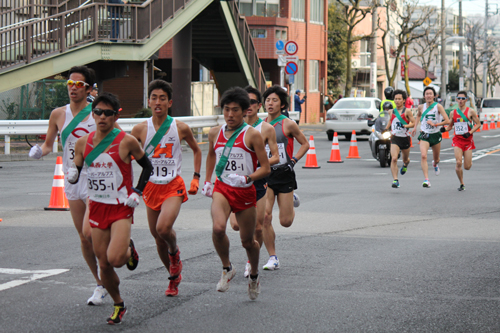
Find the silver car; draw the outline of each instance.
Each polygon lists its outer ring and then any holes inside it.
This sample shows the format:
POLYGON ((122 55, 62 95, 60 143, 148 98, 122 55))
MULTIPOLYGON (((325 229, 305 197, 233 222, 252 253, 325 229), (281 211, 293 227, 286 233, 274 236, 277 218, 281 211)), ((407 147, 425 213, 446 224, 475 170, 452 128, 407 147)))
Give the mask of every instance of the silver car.
POLYGON ((367 123, 368 119, 374 119, 379 115, 381 101, 377 98, 367 97, 357 97, 355 98, 343 98, 337 101, 333 107, 327 111, 326 120, 326 132, 329 140, 333 140, 334 132, 345 136, 347 140, 351 140, 352 131, 355 131, 356 135, 364 134, 369 135, 371 132, 371 128, 367 123))

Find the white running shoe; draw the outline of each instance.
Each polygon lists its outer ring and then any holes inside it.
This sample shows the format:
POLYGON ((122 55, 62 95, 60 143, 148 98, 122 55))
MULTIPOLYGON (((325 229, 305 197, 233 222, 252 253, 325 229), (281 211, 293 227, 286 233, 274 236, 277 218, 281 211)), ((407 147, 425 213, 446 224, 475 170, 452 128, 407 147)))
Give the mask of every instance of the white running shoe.
POLYGON ((235 276, 236 272, 234 267, 233 266, 231 271, 229 271, 229 272, 224 269, 223 269, 221 278, 217 285, 217 291, 222 292, 224 292, 228 290, 230 286, 229 283, 232 279, 235 276))
POLYGON ((276 257, 278 256, 272 255, 274 256, 270 256, 270 257, 267 264, 263 266, 263 269, 266 270, 274 270, 279 269, 280 265, 279 264, 279 259, 276 257))
POLYGON ((434 164, 434 160, 433 159, 432 164, 434 168, 435 174, 437 177, 440 173, 440 169, 438 165, 436 164, 434 164))
POLYGON ((299 207, 300 205, 300 199, 298 195, 294 192, 293 195, 293 204, 295 208, 299 207))
POLYGON ((253 300, 257 299, 257 298, 260 293, 260 276, 258 276, 256 280, 249 279, 248 290, 248 294, 250 299, 253 300))
POLYGON ((107 290, 102 286, 97 286, 94 291, 93 295, 87 300, 87 304, 90 305, 99 305, 103 304, 103 300, 108 294, 107 290))
POLYGON ((247 278, 249 277, 251 269, 251 266, 249 262, 247 262, 245 266, 244 277, 247 278))

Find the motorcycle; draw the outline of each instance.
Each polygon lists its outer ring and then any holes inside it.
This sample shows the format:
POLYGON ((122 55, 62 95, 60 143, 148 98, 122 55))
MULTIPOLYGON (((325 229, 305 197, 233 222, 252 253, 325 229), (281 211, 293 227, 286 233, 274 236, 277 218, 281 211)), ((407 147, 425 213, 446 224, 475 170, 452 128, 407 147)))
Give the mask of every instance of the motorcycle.
POLYGON ((368 120, 368 125, 372 127, 372 132, 369 137, 368 141, 370 146, 373 157, 380 162, 380 166, 383 167, 390 166, 391 160, 390 145, 391 147, 391 134, 390 130, 385 131, 385 129, 389 121, 390 121, 389 112, 384 111, 378 115, 380 116, 373 120, 368 120))

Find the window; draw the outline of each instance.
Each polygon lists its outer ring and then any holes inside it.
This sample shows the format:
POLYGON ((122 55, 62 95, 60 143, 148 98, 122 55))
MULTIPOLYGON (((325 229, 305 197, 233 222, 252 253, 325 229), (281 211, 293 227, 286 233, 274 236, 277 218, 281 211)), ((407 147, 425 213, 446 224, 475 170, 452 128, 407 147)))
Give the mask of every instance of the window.
POLYGON ((287 39, 287 31, 285 30, 282 31, 281 40, 286 41, 287 39))
POLYGON ((317 60, 310 60, 309 69, 309 91, 312 92, 318 91, 319 85, 319 61, 317 60))
POLYGON ((360 67, 369 67, 370 65, 371 58, 370 47, 370 40, 366 39, 360 41, 360 67))
POLYGON ((292 19, 304 21, 305 19, 305 0, 292 0, 292 19))
POLYGON ((276 30, 275 32, 275 36, 277 40, 280 40, 281 38, 281 30, 276 30))
POLYGON ((299 60, 298 63, 298 70, 296 75, 295 76, 294 90, 301 89, 299 90, 304 90, 304 73, 305 61, 303 60, 299 60))
POLYGON ((323 24, 324 22, 324 4, 323 0, 310 0, 310 20, 311 22, 323 24))
POLYGON ((250 29, 251 35, 254 38, 267 38, 267 33, 266 29, 250 29))
POLYGON ((281 0, 239 0, 239 5, 240 11, 242 15, 249 16, 254 16, 275 17, 279 17, 279 10, 280 12, 279 1, 281 0))

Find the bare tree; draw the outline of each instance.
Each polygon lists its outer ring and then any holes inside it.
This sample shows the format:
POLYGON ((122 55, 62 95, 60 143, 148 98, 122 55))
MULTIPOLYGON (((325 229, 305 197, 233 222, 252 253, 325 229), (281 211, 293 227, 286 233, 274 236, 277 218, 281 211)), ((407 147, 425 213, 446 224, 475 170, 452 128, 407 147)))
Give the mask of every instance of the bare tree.
MULTIPOLYGON (((471 56, 470 58, 471 62, 470 66, 471 74, 471 83, 474 82, 474 93, 477 97, 477 82, 482 81, 479 75, 478 67, 482 62, 482 60, 485 55, 485 51, 483 45, 482 39, 484 26, 484 18, 480 17, 473 18, 469 18, 469 24, 466 25, 466 29, 467 43, 471 50, 471 56)), ((472 87, 469 88, 472 90, 472 87)))
POLYGON ((374 2, 363 0, 336 0, 340 8, 340 20, 347 25, 347 34, 341 38, 346 42, 347 46, 346 59, 348 60, 346 64, 345 96, 349 96, 352 85, 351 56, 352 56, 353 43, 372 36, 372 34, 355 35, 354 30, 357 25, 365 18, 367 14, 371 12, 374 6, 374 2))

